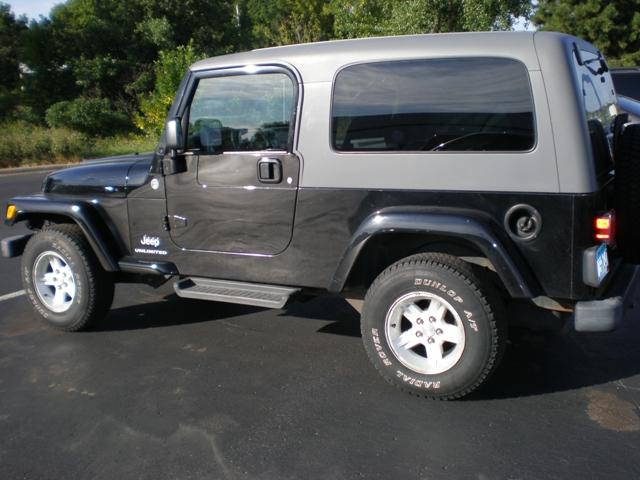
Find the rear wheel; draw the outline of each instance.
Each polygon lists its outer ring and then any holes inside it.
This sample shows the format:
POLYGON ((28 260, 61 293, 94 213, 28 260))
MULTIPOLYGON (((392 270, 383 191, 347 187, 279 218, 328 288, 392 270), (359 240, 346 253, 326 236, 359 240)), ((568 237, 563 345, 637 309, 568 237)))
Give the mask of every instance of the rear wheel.
POLYGON ((364 346, 372 362, 386 380, 405 391, 427 397, 442 399, 456 399, 469 394, 486 380, 499 362, 506 343, 506 329, 503 317, 498 319, 496 300, 490 301, 467 264, 455 257, 439 254, 421 254, 401 260, 387 269, 375 280, 366 296, 361 324, 364 346))
POLYGON ((64 225, 49 226, 32 237, 27 244, 22 259, 22 277, 24 287, 36 311, 48 324, 58 329, 68 331, 76 331, 88 328, 104 315, 111 305, 113 297, 114 286, 107 273, 103 271, 80 229, 75 225, 64 225))

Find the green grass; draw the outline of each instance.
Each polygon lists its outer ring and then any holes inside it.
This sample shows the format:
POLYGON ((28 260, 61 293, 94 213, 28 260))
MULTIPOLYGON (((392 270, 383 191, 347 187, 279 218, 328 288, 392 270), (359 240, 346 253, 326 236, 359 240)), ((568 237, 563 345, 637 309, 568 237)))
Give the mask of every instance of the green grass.
POLYGON ((156 139, 130 135, 125 135, 103 138, 93 138, 72 130, 61 128, 48 128, 23 122, 8 122, 0 125, 0 168, 61 163, 70 163, 79 161, 86 158, 93 158, 137 152, 151 151, 155 148, 156 139))
POLYGON ((151 138, 131 135, 129 136, 119 136, 103 138, 98 138, 94 140, 94 145, 92 152, 92 157, 101 157, 127 154, 136 152, 140 153, 153 151, 157 143, 157 138, 151 138))

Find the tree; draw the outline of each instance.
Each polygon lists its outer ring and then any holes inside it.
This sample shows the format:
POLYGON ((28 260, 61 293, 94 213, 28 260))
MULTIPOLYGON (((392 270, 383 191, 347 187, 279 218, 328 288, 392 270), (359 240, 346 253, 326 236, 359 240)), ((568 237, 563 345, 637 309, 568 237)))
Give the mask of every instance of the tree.
POLYGON ((47 108, 54 103, 75 97, 79 92, 72 72, 65 60, 67 56, 64 51, 64 47, 55 40, 52 24, 48 19, 44 19, 39 22, 32 21, 27 31, 23 32, 21 60, 27 69, 22 81, 23 97, 24 105, 33 111, 37 118, 44 121, 44 115, 47 108))
POLYGON ((146 134, 158 136, 162 129, 167 114, 181 81, 190 65, 202 57, 197 54, 192 42, 185 46, 181 46, 169 51, 161 51, 158 60, 154 63, 155 75, 155 84, 153 92, 143 96, 140 102, 140 114, 137 114, 135 122, 137 127, 146 134))
POLYGON ((388 35, 490 30, 507 30, 511 28, 515 19, 522 16, 528 18, 531 12, 531 2, 526 0, 356 0, 331 0, 330 9, 335 18, 334 30, 337 37, 348 38, 388 35))
POLYGON ((107 99, 117 111, 133 117, 138 110, 138 100, 154 87, 154 63, 159 53, 193 41, 194 48, 209 55, 216 55, 233 51, 239 39, 234 4, 229 0, 70 0, 54 7, 49 18, 31 24, 25 40, 25 61, 32 73, 27 84, 29 101, 41 114, 55 102, 69 101, 80 96, 85 99, 107 99), (47 88, 47 80, 52 82, 51 88, 47 88))
POLYGON ((276 0, 268 2, 261 0, 248 0, 239 5, 245 25, 241 25, 250 39, 251 47, 262 47, 319 41, 331 38, 333 28, 333 19, 326 0, 276 0))
POLYGON ((10 113, 17 103, 17 98, 19 94, 20 71, 19 58, 19 52, 20 36, 26 28, 26 23, 23 18, 17 19, 10 9, 9 5, 0 2, 0 118, 5 118, 10 113))
POLYGON ((599 48, 610 63, 622 66, 632 66, 640 64, 640 0, 541 0, 533 18, 533 22, 539 29, 557 31, 573 34, 591 42, 599 48))
POLYGON ((130 0, 125 3, 139 3, 143 10, 143 15, 138 21, 137 30, 141 32, 147 32, 147 39, 152 38, 148 35, 148 31, 156 31, 155 37, 163 41, 156 43, 157 50, 166 50, 193 42, 193 47, 198 51, 210 56, 234 52, 240 40, 240 35, 236 10, 236 2, 232 0, 130 0))

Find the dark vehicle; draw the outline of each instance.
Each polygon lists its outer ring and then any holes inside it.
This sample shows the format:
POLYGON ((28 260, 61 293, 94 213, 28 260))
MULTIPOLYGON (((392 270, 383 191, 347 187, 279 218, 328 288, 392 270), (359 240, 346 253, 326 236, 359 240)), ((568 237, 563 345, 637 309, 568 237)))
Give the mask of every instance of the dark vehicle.
POLYGON ((361 328, 365 350, 383 377, 400 388, 429 398, 454 399, 472 392, 488 378, 501 360, 514 307, 549 310, 559 322, 569 317, 579 332, 611 331, 622 320, 627 289, 635 282, 638 257, 640 190, 640 128, 619 111, 610 72, 599 51, 582 40, 562 34, 521 32, 429 35, 338 41, 266 49, 203 60, 190 67, 171 107, 163 134, 154 153, 95 161, 48 175, 39 194, 11 199, 5 212, 8 225, 24 221, 34 233, 2 240, 4 256, 22 255, 22 280, 37 313, 53 326, 69 332, 86 328, 106 314, 112 302, 114 282, 145 282, 155 286, 173 278, 177 296, 278 308, 297 296, 337 292, 362 307, 361 328))
POLYGON ((640 101, 640 67, 636 67, 634 68, 615 68, 611 69, 611 74, 616 91, 620 95, 639 101, 640 101))
POLYGON ((618 95, 618 104, 622 111, 628 114, 630 119, 634 122, 640 122, 640 66, 633 68, 612 68, 611 73, 615 89, 618 95))

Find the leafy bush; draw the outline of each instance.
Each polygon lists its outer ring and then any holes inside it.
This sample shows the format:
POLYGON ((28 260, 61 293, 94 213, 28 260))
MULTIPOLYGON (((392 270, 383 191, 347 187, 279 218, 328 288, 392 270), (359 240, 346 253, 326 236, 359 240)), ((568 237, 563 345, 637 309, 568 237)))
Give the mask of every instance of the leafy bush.
POLYGON ((41 163, 56 163, 79 160, 91 150, 92 144, 84 135, 78 132, 66 129, 51 129, 22 122, 0 124, 0 167, 7 167, 41 163))
POLYGON ((32 107, 23 105, 18 105, 14 110, 11 115, 7 117, 7 121, 22 122, 33 124, 38 124, 42 123, 42 118, 32 107))
POLYGON ((128 130, 131 126, 131 122, 125 114, 114 110, 109 100, 101 98, 78 98, 71 101, 64 101, 56 103, 47 110, 45 119, 48 125, 53 128, 67 128, 91 135, 97 135, 108 136, 128 130))

